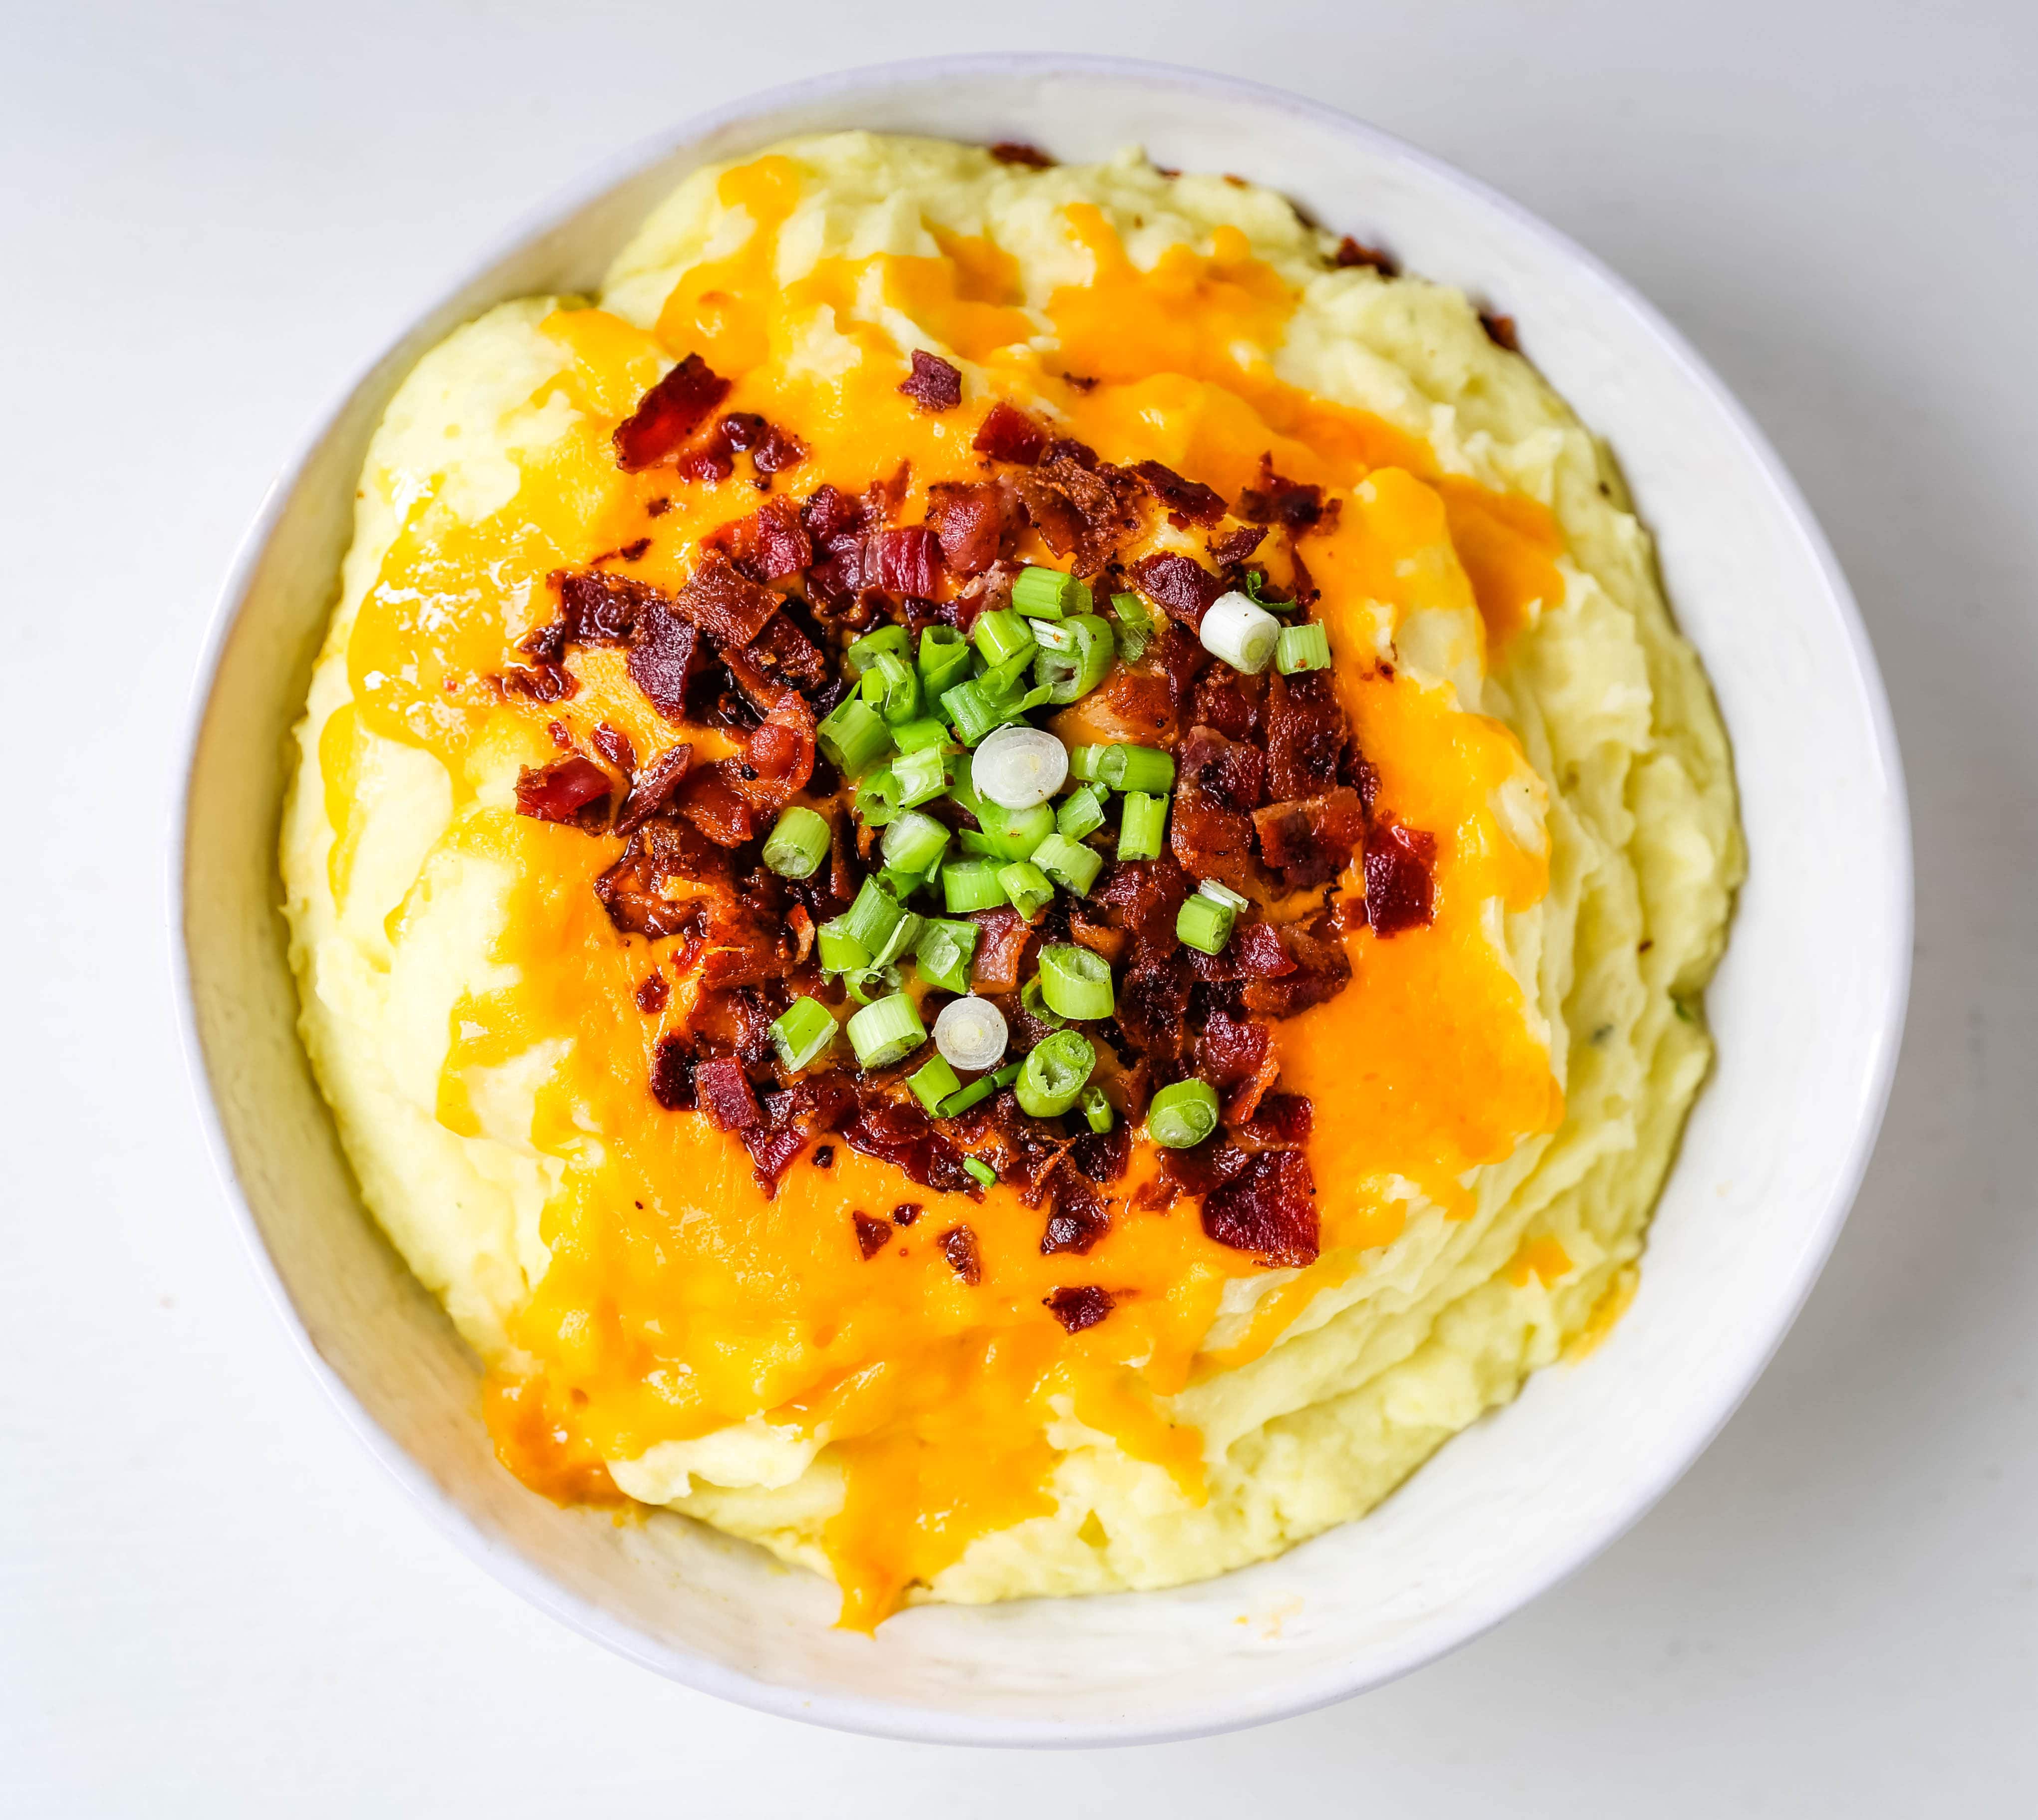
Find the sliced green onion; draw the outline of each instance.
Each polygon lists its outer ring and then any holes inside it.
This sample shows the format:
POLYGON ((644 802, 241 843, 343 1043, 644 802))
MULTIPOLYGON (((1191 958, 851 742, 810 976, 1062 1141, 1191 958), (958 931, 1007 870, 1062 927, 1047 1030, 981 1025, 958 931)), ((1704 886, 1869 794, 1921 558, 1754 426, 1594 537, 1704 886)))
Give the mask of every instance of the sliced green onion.
POLYGON ((1115 1122, 1115 1111, 1100 1088, 1093 1085, 1085 1088, 1078 1104, 1092 1132, 1101 1133, 1110 1131, 1115 1122))
POLYGON ((1001 702, 1000 721, 1003 724, 1021 723, 1028 713, 1047 703, 1050 691, 1044 687, 1038 687, 1020 696, 1005 698, 1001 702))
POLYGON ((1152 617, 1140 598, 1135 592, 1123 592, 1112 596, 1112 606, 1120 626, 1118 640, 1121 654, 1127 663, 1136 662, 1145 652, 1154 636, 1152 617))
POLYGON ((1275 661, 1276 671, 1283 675, 1329 668, 1332 659, 1327 630, 1320 621, 1284 626, 1278 635, 1275 661))
POLYGON ((1001 1087, 1010 1084, 1016 1078, 1021 1069, 1021 1062, 1013 1062, 999 1069, 992 1077, 994 1085, 1001 1087))
POLYGON ((847 1020, 847 1031, 859 1063, 866 1071, 886 1067, 903 1058, 925 1042, 927 1035, 912 999, 902 992, 867 1005, 847 1020))
POLYGON ((1079 897, 1085 895, 1095 882, 1104 862, 1101 854, 1058 831, 1047 835, 1032 854, 1032 863, 1051 878, 1079 897))
POLYGON ((1185 899, 1178 912, 1176 929, 1178 937, 1183 943, 1206 954, 1214 955, 1222 951, 1230 939, 1237 914, 1231 908, 1198 892, 1185 899))
POLYGON ((881 716, 858 695, 850 694, 821 722, 816 731, 816 744, 822 753, 847 776, 855 778, 869 768, 891 744, 891 731, 881 716))
POLYGON ((1066 706, 1091 691, 1103 681, 1116 656, 1116 644, 1108 622, 1098 615, 1085 614, 1070 619, 1061 629, 1068 637, 1067 649, 1042 649, 1035 661, 1034 673, 1038 684, 1048 689, 1051 703, 1066 706))
POLYGON ((1172 789, 1175 778, 1175 765, 1169 753, 1155 747, 1116 744, 1104 747, 1095 762, 1095 778, 1116 792, 1137 791, 1150 794, 1165 794, 1172 789))
POLYGON ((1022 861, 1003 866, 998 872, 998 880, 1007 899, 1025 921, 1031 922, 1052 902, 1055 887, 1037 867, 1022 861))
POLYGON ((987 1099, 998 1089, 992 1076, 984 1076, 942 1100, 938 1110, 940 1117, 953 1117, 987 1099))
POLYGON ((881 869, 875 875, 890 893, 903 906, 919 891, 938 887, 938 866, 924 872, 909 872, 888 867, 881 869))
POLYGON ((1097 781, 1098 778, 1098 767, 1104 754, 1108 748, 1101 745, 1088 744, 1075 747, 1070 752, 1070 774, 1072 778, 1084 782, 1097 781))
POLYGON ((970 968, 980 933, 976 925, 965 921, 932 918, 926 921, 915 949, 915 963, 921 978, 929 984, 960 993, 968 993, 970 968))
POLYGON ((940 822, 918 809, 905 809, 886 827, 880 847, 887 865, 901 871, 923 875, 938 864, 950 839, 949 830, 940 822))
POLYGON ((1034 1117, 1055 1117, 1073 1107, 1095 1067, 1097 1054, 1089 1039, 1078 1032, 1065 1030, 1047 1038, 1028 1052, 1014 1086, 1022 1110, 1034 1117))
POLYGON ((843 983, 847 992, 860 1005, 869 1005, 879 997, 897 991, 901 983, 901 976, 897 967, 888 966, 843 974, 843 983))
POLYGON ((1246 674, 1259 674, 1274 658, 1281 630, 1278 621, 1244 594, 1234 591, 1222 596, 1207 611, 1198 630, 1203 647, 1231 667, 1246 674))
POLYGON ((845 932, 875 955, 883 948, 903 913, 894 895, 877 877, 866 877, 844 918, 845 932))
POLYGON ((901 753, 915 753, 930 748, 938 751, 950 743, 950 733, 946 724, 936 717, 923 713, 921 717, 893 727, 893 739, 901 753))
POLYGON ((957 739, 964 745, 974 746, 1004 721, 1004 705, 984 690, 979 679, 961 682, 944 691, 939 700, 953 725, 957 739))
POLYGON ((938 1050, 956 1067, 972 1072, 989 1070, 999 1063, 1008 1046, 1009 1033, 1006 1019, 996 1006, 983 997, 970 996, 953 1000, 944 1006, 935 1023, 934 1035, 938 1050))
POLYGON ((964 849, 1011 862, 1031 858, 1037 847, 1055 831, 1055 812, 1044 801, 1024 809, 1010 810, 979 796, 976 811, 983 830, 973 837, 965 833, 964 849))
POLYGON ((1040 976, 1036 974, 1026 982, 1021 993, 1021 1009, 1040 1023, 1057 1029, 1066 1024, 1067 1020, 1047 1005, 1042 996, 1040 976))
POLYGON ((859 691, 864 699, 880 713, 888 725, 896 725, 917 719, 921 706, 921 687, 917 672, 900 655, 886 651, 877 655, 862 675, 859 691))
POLYGON ((903 912, 881 946, 873 952, 871 963, 873 968, 890 968, 915 944, 926 920, 916 913, 903 912))
POLYGON ((1147 1133, 1157 1143, 1170 1148, 1188 1148, 1201 1142, 1215 1130, 1218 1120, 1218 1099, 1214 1090, 1205 1080, 1192 1078, 1171 1084, 1156 1093, 1149 1106, 1146 1118, 1147 1133))
POLYGON ((972 789, 980 796, 1008 809, 1021 812, 1045 803, 1060 789, 1067 774, 1067 751, 1053 734, 1032 727, 1002 727, 986 737, 972 757, 972 789))
POLYGON ((963 1165, 966 1171, 981 1185, 987 1187, 995 1183, 998 1179, 995 1168, 979 1158, 972 1155, 965 1155, 963 1159, 963 1165))
POLYGON ((1122 861, 1158 858, 1162 849, 1169 800, 1165 796, 1134 791, 1127 793, 1123 798, 1117 857, 1122 861))
POLYGON ((869 669, 880 655, 887 654, 903 659, 909 653, 908 634, 904 626, 889 623, 856 639, 846 649, 843 659, 844 667, 851 678, 857 678, 869 669))
POLYGON ((832 918, 820 925, 817 932, 817 946, 820 967, 824 973, 847 973, 862 971, 870 965, 870 955, 867 946, 848 931, 847 914, 832 918))
POLYGON ((978 615, 971 633, 972 641, 988 666, 993 669, 1021 655, 1030 660, 1035 642, 1022 617, 1008 608, 996 608, 978 615))
POLYGON ((1076 635, 1064 624, 1058 621, 1041 619, 1028 619, 1028 625, 1037 644, 1046 652, 1066 652, 1074 650, 1076 644, 1076 635))
POLYGON ((930 1114, 938 1114, 943 1102, 959 1091, 962 1083, 948 1061, 938 1054, 907 1078, 907 1084, 930 1114))
POLYGON ((858 782, 854 793, 854 811, 859 819, 873 829, 887 827, 897 812, 902 789, 896 772, 890 766, 868 774, 858 782))
POLYGON ((968 676, 972 664, 972 650, 966 637, 958 628, 945 625, 930 625, 920 634, 917 663, 926 698, 937 700, 944 691, 968 676))
POLYGON ((1099 955, 1088 949, 1069 943, 1044 946, 1040 954, 1040 971, 1043 997, 1049 1008, 1071 1020, 1095 1020, 1112 1016, 1115 1001, 1110 966, 1099 955))
POLYGON ((812 997, 796 997, 770 1027, 770 1038, 782 1065, 790 1071, 805 1068, 831 1046, 837 1032, 835 1020, 827 1007, 812 997))
POLYGON ((888 769, 896 782, 896 803, 902 810, 938 798, 945 793, 949 781, 945 755, 938 747, 925 746, 915 750, 901 752, 888 769))
POLYGON ((1002 906, 1007 899, 999 878, 999 863, 994 859, 978 858, 949 863, 941 868, 941 884, 945 908, 952 916, 1002 906))
POLYGON ((1080 840, 1103 825, 1105 817, 1099 798, 1093 786, 1082 784, 1061 804, 1055 814, 1056 831, 1073 839, 1080 840))
POLYGON ((1067 614, 1087 611, 1089 604, 1088 586, 1074 576, 1049 567, 1029 566, 1017 577, 1012 590, 1012 604, 1021 613, 1057 621, 1067 614))
POLYGON ((1237 913, 1244 911, 1251 907, 1251 899, 1216 880, 1199 880, 1197 888, 1199 894, 1237 913))
POLYGON ((813 808, 794 804, 783 811, 764 844, 761 857, 766 867, 781 876, 795 880, 809 877, 829 855, 831 838, 828 822, 813 808))

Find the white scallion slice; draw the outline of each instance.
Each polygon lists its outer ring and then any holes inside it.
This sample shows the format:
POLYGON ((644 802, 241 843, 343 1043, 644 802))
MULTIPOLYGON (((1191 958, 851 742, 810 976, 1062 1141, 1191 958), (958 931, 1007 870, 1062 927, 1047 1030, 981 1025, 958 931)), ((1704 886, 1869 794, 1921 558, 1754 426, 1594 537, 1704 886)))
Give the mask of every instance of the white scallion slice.
POLYGON ((1244 912, 1250 907, 1251 899, 1215 880, 1205 880, 1199 882, 1197 889, 1200 894, 1237 913, 1244 912))
POLYGON ((1001 728, 987 736, 975 750, 972 770, 972 783, 977 793, 1006 808, 1023 811, 1047 802, 1065 782, 1069 768, 1066 751, 1054 734, 1023 725, 1001 728))
POLYGON ((1229 666, 1246 674, 1260 674, 1271 662, 1278 644, 1281 629, 1279 622, 1241 592, 1234 591, 1222 596, 1206 613, 1199 631, 1203 647, 1229 666))
POLYGON ((996 1006, 986 999, 971 995, 949 1001, 938 1016, 933 1033, 938 1051, 955 1068, 973 1072, 994 1068, 1003 1057, 1010 1038, 1006 1020, 996 1006))

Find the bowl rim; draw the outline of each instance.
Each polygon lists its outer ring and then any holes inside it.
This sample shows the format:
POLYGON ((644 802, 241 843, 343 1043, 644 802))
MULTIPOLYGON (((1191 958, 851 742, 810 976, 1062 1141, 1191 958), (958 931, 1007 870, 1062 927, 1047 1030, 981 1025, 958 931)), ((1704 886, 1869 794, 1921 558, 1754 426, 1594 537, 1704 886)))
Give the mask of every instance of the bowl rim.
POLYGON ((505 1586, 592 1641, 690 1688, 764 1712, 858 1734, 929 1743, 1070 1748, 1174 1742, 1299 1716, 1386 1684, 1469 1643, 1578 1572, 1633 1527, 1704 1453, 1758 1380, 1789 1333, 1839 1237, 1872 1157, 1892 1088, 1907 1007, 1915 907, 1908 796, 1888 698, 1859 609, 1835 554, 1797 485, 1746 409, 1688 341, 1642 294, 1591 253, 1505 193, 1354 115, 1267 84, 1151 59, 1079 54, 973 54, 896 60, 836 71, 746 94, 638 139, 563 184, 488 240, 346 379, 286 456, 233 558, 195 664, 182 728, 164 872, 178 1039, 206 1147, 248 1258, 297 1350, 358 1440, 446 1537, 505 1586), (1656 1475, 1630 1488, 1624 1503, 1525 1583, 1499 1587, 1482 1602, 1413 1632, 1360 1671, 1334 1668, 1306 1674, 1220 1714, 1195 1708, 1166 1723, 989 1718, 789 1687, 662 1644, 580 1597, 479 1526, 380 1425, 316 1348, 254 1220, 210 1084, 184 929, 193 786, 203 728, 222 656, 267 545, 312 456, 366 384, 424 319, 508 259, 672 153, 754 115, 869 89, 994 75, 1021 81, 1061 75, 1107 77, 1234 100, 1278 105, 1485 206, 1556 255, 1635 322, 1684 380, 1716 408, 1810 554, 1839 626, 1877 755, 1888 779, 1880 835, 1890 853, 1876 1042, 1857 1116, 1826 1200, 1782 1285, 1775 1328, 1738 1376, 1725 1380, 1656 1475))

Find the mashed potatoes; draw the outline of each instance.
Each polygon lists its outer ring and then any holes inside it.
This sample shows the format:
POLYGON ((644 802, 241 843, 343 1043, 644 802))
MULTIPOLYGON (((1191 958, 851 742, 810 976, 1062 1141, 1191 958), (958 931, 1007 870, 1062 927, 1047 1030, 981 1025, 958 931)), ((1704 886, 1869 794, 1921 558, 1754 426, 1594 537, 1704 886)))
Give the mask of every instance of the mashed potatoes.
MULTIPOLYGON (((627 1496, 702 1519, 841 1580, 848 1621, 873 1623, 903 1598, 969 1601, 1174 1584, 1260 1558, 1371 1508, 1447 1438, 1616 1318, 1631 1292, 1649 1214, 1710 1054, 1698 1000, 1720 952, 1741 860, 1727 745, 1696 658, 1676 634, 1613 465, 1525 360, 1496 345, 1460 293, 1351 263, 1273 194, 1219 177, 1167 177, 1142 159, 1036 170, 956 145, 842 134, 688 179, 617 259, 599 298, 505 304, 449 337, 404 382, 372 445, 337 610, 311 689, 282 849, 305 1041, 372 1211, 491 1370, 491 1416, 506 1462, 555 1496, 627 1496), (676 943, 618 934, 591 889, 623 843, 516 814, 519 774, 619 732, 639 762, 675 737, 609 648, 520 672, 516 641, 553 617, 552 571, 597 565, 667 591, 685 581, 704 535, 754 510, 769 473, 753 453, 695 474, 618 472, 609 435, 677 358, 691 353, 805 450, 776 491, 861 490, 911 462, 905 498, 982 472, 971 436, 995 399, 1125 464, 1153 460, 1235 501, 1271 473, 1321 486, 1338 510, 1296 543, 1334 653, 1337 691, 1388 811, 1438 842, 1434 921, 1394 936, 1346 933, 1354 977, 1339 995, 1274 1026, 1281 1090, 1309 1098, 1319 1253, 1284 1266, 1210 1241, 1188 1203, 1157 1205, 1149 1145, 1110 1195, 1110 1232, 1077 1256, 1042 1251, 1040 1212, 1002 1182, 981 1198, 930 1191, 847 1144, 809 1151, 767 1200, 736 1137, 648 1093, 663 1034, 692 1001, 676 943), (925 411, 897 393, 912 350, 930 350, 963 376, 960 410, 925 411), (1040 1304, 1070 1281, 1116 1297, 1109 1320, 1065 1333, 1040 1304), (847 1220, 923 1204, 859 1256, 847 1220), (965 1219, 980 1254, 968 1280, 943 1241, 965 1219)), ((742 751, 740 729, 690 726, 696 765, 742 751)), ((1208 560, 1199 530, 1156 521, 1150 547, 1208 560)), ((1076 704, 1065 737, 1115 737, 1076 704)))

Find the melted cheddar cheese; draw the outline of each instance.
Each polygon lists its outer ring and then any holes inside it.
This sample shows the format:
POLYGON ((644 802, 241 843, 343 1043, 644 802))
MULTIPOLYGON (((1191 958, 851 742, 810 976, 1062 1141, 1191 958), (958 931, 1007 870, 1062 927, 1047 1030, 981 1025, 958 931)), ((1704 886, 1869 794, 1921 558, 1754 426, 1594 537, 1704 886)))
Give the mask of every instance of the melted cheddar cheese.
MULTIPOLYGON (((602 297, 507 306, 428 360, 396 404, 364 482, 362 524, 312 700, 284 848, 309 1043, 373 1209, 488 1360, 487 1419, 505 1465, 557 1499, 671 1503, 834 1574, 845 1625, 868 1629, 908 1599, 1167 1583, 1251 1558, 1359 1510, 1603 1307, 1628 1264, 1703 1054, 1688 1003, 1716 951, 1735 858, 1723 751, 1705 702, 1688 785, 1668 809, 1699 828, 1708 899, 1665 971, 1623 924, 1621 1042, 1655 1105, 1613 1144, 1596 1076, 1585 1108, 1601 1155, 1639 1160, 1604 1180, 1565 1089, 1581 1038, 1570 1000, 1605 921, 1583 884, 1620 832, 1566 808, 1545 629, 1614 600, 1591 540, 1566 520, 1568 451, 1475 460, 1400 371, 1369 404, 1323 348, 1361 345, 1352 313, 1397 292, 1462 329, 1462 299, 1367 271, 1339 272, 1264 192, 1169 181, 1135 160, 1092 171, 1009 169, 968 149, 843 134, 695 176, 623 256, 602 297), (676 589, 706 535, 756 509, 748 466, 717 484, 618 468, 610 433, 664 370, 691 352, 733 383, 726 405, 792 431, 809 454, 779 486, 858 491, 906 470, 903 522, 918 521, 930 484, 982 476, 969 438, 992 400, 1009 399, 1120 464, 1154 459, 1233 499, 1271 463, 1342 502, 1335 525, 1303 544, 1344 705, 1388 812, 1437 838, 1434 921, 1387 940, 1349 933, 1350 986, 1274 1030, 1282 1088, 1310 1098, 1322 1256, 1304 1270, 1271 1270, 1205 1236, 1191 1203, 1141 1212, 1150 1147, 1110 1190, 1112 1228, 1087 1256, 1041 1255, 1042 1213, 1001 1183, 975 1198, 933 1193, 843 1144, 803 1156, 767 1198, 737 1139, 647 1092, 653 1053, 691 989, 647 1016, 635 994, 672 945, 619 936, 591 888, 620 843, 514 813, 513 779, 605 721, 647 755, 684 737, 711 759, 725 736, 663 724, 612 650, 576 650, 573 697, 541 706, 498 686, 519 636, 551 614, 547 575, 641 543, 627 573, 676 589), (1272 1522, 1247 1492, 1281 1423, 1385 1391, 1480 1298, 1506 1304, 1491 1370, 1370 1465, 1272 1522), (933 414, 899 391, 915 346, 962 368, 964 407, 933 414), (1110 1318, 1067 1334, 1044 1300, 1072 1282, 1110 1290, 1110 1318), (851 1221, 911 1201, 923 1210, 866 1261, 851 1221), (964 1283, 940 1243, 959 1224, 977 1236, 982 1280, 964 1283), (1306 1355, 1308 1383, 1273 1388, 1306 1355)), ((1648 578, 1617 634, 1699 702, 1648 578)), ((1456 339, 1453 356, 1541 401, 1523 362, 1456 339)), ((1646 700, 1629 766, 1664 762, 1646 700)))

